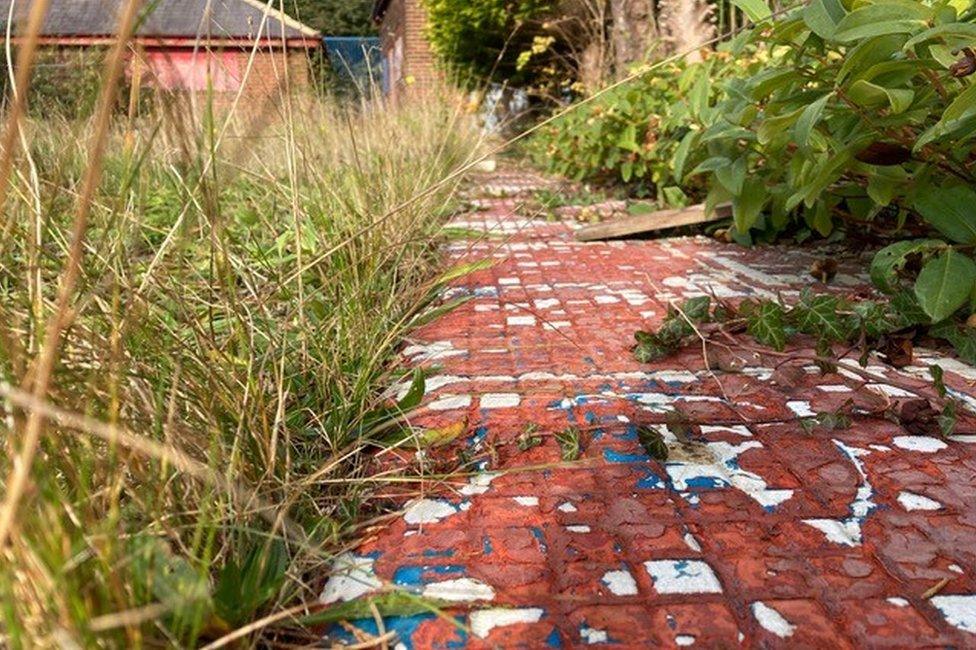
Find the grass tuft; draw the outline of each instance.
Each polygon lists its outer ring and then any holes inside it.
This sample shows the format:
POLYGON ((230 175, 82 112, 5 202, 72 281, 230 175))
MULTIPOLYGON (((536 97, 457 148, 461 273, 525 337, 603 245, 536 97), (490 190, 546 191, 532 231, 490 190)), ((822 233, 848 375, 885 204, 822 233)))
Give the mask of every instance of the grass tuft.
POLYGON ((26 149, 15 152, 0 244, 0 479, 9 480, 33 418, 42 422, 37 453, 24 468, 28 481, 11 519, 9 542, 0 549, 0 646, 23 647, 62 645, 126 647, 203 645, 231 634, 253 645, 283 634, 302 641, 294 622, 311 613, 331 556, 355 535, 357 523, 375 513, 364 451, 383 445, 384 389, 406 376, 396 362, 396 348, 433 299, 440 267, 438 230, 455 204, 456 171, 475 154, 478 136, 455 100, 433 97, 394 109, 371 103, 342 107, 323 99, 292 106, 257 137, 239 138, 212 114, 196 125, 172 105, 98 135, 98 118, 81 122, 54 117, 22 124, 26 149), (87 213, 75 286, 59 309, 59 288, 70 261, 72 229, 80 205, 87 213), (92 192, 85 189, 92 137, 103 144, 102 172, 92 192), (40 394, 34 389, 46 349, 52 354, 50 385, 40 394))

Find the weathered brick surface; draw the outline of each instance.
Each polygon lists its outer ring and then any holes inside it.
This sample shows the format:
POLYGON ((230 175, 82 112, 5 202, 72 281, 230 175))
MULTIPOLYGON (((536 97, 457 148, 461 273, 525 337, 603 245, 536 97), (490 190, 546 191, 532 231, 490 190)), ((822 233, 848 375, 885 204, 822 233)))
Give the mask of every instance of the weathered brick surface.
POLYGON ((434 55, 425 35, 427 16, 422 0, 391 0, 381 21, 380 29, 381 47, 389 76, 389 93, 393 101, 401 101, 406 98, 422 94, 434 87, 439 78, 434 55))
MULTIPOLYGON (((839 396, 866 389, 847 377, 811 372, 788 391, 770 384, 771 368, 756 365, 739 374, 711 375, 696 346, 655 364, 638 364, 629 351, 634 330, 661 322, 670 301, 706 292, 733 298, 781 295, 788 300, 814 281, 805 271, 823 251, 768 247, 749 250, 700 238, 582 244, 572 241, 569 223, 527 220, 514 210, 517 199, 495 198, 454 225, 505 235, 451 245, 447 252, 459 261, 490 257, 494 266, 460 279, 447 295, 472 297, 463 306, 416 332, 403 354, 411 363, 433 368, 426 406, 412 423, 421 428, 464 423, 464 436, 430 457, 469 454, 481 472, 447 482, 430 481, 397 518, 337 564, 322 599, 330 603, 390 586, 458 603, 448 611, 463 628, 430 614, 386 618, 405 648, 560 647, 612 644, 627 648, 695 646, 806 647, 810 648, 976 646, 976 436, 961 435, 949 440, 911 436, 892 422, 863 416, 847 430, 805 432, 795 420, 805 413, 837 407, 839 396), (659 425, 676 405, 696 422, 688 445, 672 440, 672 457, 664 464, 647 457, 636 439, 635 424, 659 425), (553 434, 572 426, 582 431, 583 457, 563 464, 553 434), (514 444, 532 422, 544 442, 524 452, 514 444)), ((898 372, 873 360, 868 369, 925 388, 926 363, 942 363, 952 390, 972 408, 976 370, 922 350, 915 365, 898 372)), ((841 269, 828 291, 868 294, 863 258, 833 249, 841 269)), ((526 178, 498 176, 483 181, 487 194, 510 185, 526 178)), ((366 632, 377 631, 371 619, 355 623, 366 632)), ((335 629, 332 639, 350 638, 346 630, 335 629)), ((898 391, 880 381, 882 393, 898 391)))

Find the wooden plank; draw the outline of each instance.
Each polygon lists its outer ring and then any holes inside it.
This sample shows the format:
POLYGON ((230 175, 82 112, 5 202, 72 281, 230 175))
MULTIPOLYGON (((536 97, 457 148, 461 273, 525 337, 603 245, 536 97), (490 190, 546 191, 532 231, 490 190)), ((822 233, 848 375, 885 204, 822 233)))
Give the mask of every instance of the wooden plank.
POLYGON ((650 213, 612 220, 584 227, 576 231, 575 236, 578 241, 590 241, 621 237, 657 231, 676 227, 707 223, 730 217, 732 213, 731 204, 720 204, 711 215, 706 216, 704 203, 687 207, 662 210, 650 213))

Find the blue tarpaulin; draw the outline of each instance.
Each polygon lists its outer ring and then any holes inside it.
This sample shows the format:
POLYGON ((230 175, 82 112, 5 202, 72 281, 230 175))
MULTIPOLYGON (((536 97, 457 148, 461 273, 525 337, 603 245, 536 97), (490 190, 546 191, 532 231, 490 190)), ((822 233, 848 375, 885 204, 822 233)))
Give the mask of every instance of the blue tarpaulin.
POLYGON ((341 76, 362 82, 368 82, 372 79, 378 83, 382 78, 382 67, 383 63, 379 37, 334 37, 330 36, 322 38, 333 69, 341 76))

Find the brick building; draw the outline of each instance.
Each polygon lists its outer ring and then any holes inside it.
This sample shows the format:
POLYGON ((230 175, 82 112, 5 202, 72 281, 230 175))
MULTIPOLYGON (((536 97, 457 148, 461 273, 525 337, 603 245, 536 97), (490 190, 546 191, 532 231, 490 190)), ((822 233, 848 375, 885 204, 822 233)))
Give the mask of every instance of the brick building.
POLYGON ((374 6, 373 18, 380 26, 381 47, 384 60, 384 86, 389 96, 395 101, 430 88, 437 78, 434 57, 424 33, 426 22, 426 12, 421 0, 377 0, 374 6))
MULTIPOLYGON (((278 98, 285 91, 309 86, 309 51, 322 46, 318 32, 257 0, 157 0, 143 3, 144 12, 137 29, 128 67, 129 78, 140 86, 198 94, 212 89, 221 103, 241 92, 244 106, 252 108, 278 98)), ((103 48, 114 41, 121 0, 52 0, 41 33, 41 45, 50 53, 67 55, 78 50, 103 48)), ((13 3, 13 34, 26 19, 32 0, 0 0, 0 26, 6 33, 8 17, 13 3)))

